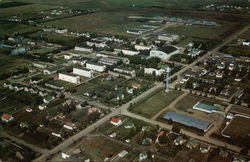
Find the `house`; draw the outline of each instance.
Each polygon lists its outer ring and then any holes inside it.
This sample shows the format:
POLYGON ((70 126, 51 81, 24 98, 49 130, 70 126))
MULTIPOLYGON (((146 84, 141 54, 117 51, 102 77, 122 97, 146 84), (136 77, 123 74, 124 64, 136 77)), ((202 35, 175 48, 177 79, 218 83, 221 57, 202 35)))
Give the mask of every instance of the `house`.
POLYGON ((76 128, 76 127, 74 123, 72 123, 68 122, 64 124, 63 127, 67 129, 72 130, 76 128))
POLYGON ((186 145, 187 148, 192 149, 196 148, 198 145, 198 143, 196 139, 192 139, 188 141, 186 145))
POLYGON ((66 116, 62 113, 58 113, 60 114, 56 115, 55 119, 56 118, 64 119, 65 117, 66 116))
POLYGON ((32 65, 37 68, 43 69, 48 67, 47 66, 46 64, 38 63, 33 63, 32 65))
POLYGON ((124 55, 133 56, 139 54, 139 52, 137 51, 135 51, 123 49, 122 52, 124 55))
POLYGON ((14 119, 14 117, 12 115, 5 113, 1 115, 1 119, 2 121, 7 123, 13 121, 14 119))
POLYGON ((101 111, 101 110, 95 107, 90 107, 88 110, 88 112, 89 114, 95 112, 96 112, 100 113, 101 111))
POLYGON ((139 161, 142 161, 148 158, 148 157, 147 153, 143 152, 144 153, 140 153, 139 156, 139 161))
POLYGON ((161 76, 164 72, 164 70, 162 69, 148 68, 144 68, 144 73, 147 74, 151 74, 149 75, 155 74, 157 76, 161 76))
POLYGON ((49 96, 46 96, 43 100, 44 103, 48 103, 55 99, 55 96, 51 95, 47 95, 49 96))
POLYGON ((86 77, 90 78, 93 77, 93 71, 89 69, 81 67, 74 67, 73 70, 73 74, 74 74, 86 77))
POLYGON ((62 72, 58 74, 58 79, 61 80, 72 83, 77 84, 81 83, 80 82, 80 76, 72 74, 70 73, 62 72))
POLYGON ((180 146, 183 145, 186 141, 182 136, 177 137, 174 141, 174 143, 176 146, 180 146))
POLYGON ((38 106, 39 108, 39 110, 44 110, 47 106, 47 104, 43 103, 45 104, 42 104, 38 106))
POLYGON ((63 159, 67 159, 70 158, 70 154, 63 152, 61 154, 63 159))
POLYGON ((117 118, 113 117, 110 122, 112 124, 116 126, 118 126, 122 124, 122 120, 119 118, 117 118))
POLYGON ((188 53, 187 55, 193 57, 199 56, 202 52, 201 50, 195 49, 191 49, 188 53))
POLYGON ((32 112, 34 110, 31 108, 26 108, 26 112, 32 112))
POLYGON ((127 122, 124 126, 126 129, 130 129, 134 127, 135 126, 133 122, 131 121, 127 122))
POLYGON ((61 138, 61 136, 60 131, 52 131, 52 135, 57 137, 61 138))
POLYGON ((115 132, 113 132, 113 133, 108 136, 112 138, 116 137, 117 133, 115 132))
POLYGON ((201 153, 207 153, 211 150, 211 146, 207 144, 200 144, 200 149, 201 153))
POLYGON ((89 69, 94 70, 100 72, 101 72, 105 71, 106 67, 106 65, 102 65, 97 63, 92 63, 88 62, 87 64, 86 62, 86 68, 89 69))
POLYGON ((66 54, 65 56, 64 54, 64 59, 67 60, 69 60, 73 58, 73 55, 66 54))
POLYGON ((40 90, 38 94, 39 94, 39 96, 43 97, 48 95, 48 92, 44 90, 40 90))
POLYGON ((246 40, 241 44, 245 46, 250 46, 250 40, 246 40))
POLYGON ((121 158, 125 157, 128 153, 128 151, 124 150, 122 150, 118 155, 119 158, 121 158))

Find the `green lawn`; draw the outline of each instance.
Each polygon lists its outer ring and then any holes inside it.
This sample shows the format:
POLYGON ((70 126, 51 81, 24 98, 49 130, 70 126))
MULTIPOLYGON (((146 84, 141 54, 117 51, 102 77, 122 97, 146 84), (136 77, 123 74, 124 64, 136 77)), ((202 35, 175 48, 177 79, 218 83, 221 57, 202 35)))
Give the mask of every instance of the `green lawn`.
MULTIPOLYGON (((16 33, 23 33, 37 30, 38 28, 39 27, 25 25, 23 24, 19 24, 7 22, 1 22, 0 25, 0 38, 7 34, 8 35, 10 35, 16 33)), ((1 12, 0 14, 1 16, 1 12)))
POLYGON ((242 45, 238 46, 226 46, 222 51, 223 53, 230 54, 236 56, 240 56, 249 57, 250 55, 250 48, 249 46, 245 46, 242 45))
POLYGON ((165 92, 161 91, 160 91, 145 101, 141 103, 134 108, 133 107, 132 112, 139 114, 148 118, 152 117, 153 116, 161 110, 167 106, 172 102, 179 96, 184 92, 176 91, 171 91, 170 93, 166 94, 165 92))

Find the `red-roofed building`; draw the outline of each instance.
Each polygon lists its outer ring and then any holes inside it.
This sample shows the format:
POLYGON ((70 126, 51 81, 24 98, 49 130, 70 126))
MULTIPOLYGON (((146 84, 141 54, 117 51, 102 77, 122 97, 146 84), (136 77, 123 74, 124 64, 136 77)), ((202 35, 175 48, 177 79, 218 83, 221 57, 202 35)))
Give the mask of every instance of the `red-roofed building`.
POLYGON ((112 124, 116 126, 118 126, 122 124, 122 120, 119 118, 117 118, 113 117, 110 122, 112 124))
POLYGON ((62 113, 59 114, 55 117, 57 118, 64 119, 65 117, 66 116, 62 113))
POLYGON ((1 116, 1 120, 8 123, 9 122, 15 119, 14 118, 12 115, 10 115, 5 113, 1 116))
POLYGON ((100 113, 101 112, 100 109, 99 109, 95 107, 92 107, 88 109, 88 111, 89 113, 98 112, 100 113))

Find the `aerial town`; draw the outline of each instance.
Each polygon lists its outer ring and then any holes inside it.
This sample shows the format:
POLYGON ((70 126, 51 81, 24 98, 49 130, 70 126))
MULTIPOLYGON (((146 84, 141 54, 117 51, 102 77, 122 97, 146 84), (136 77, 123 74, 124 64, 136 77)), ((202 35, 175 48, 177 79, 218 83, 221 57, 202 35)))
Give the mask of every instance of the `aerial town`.
POLYGON ((205 1, 175 0, 131 0, 73 0, 69 1, 59 0, 55 1, 43 0, 0 0, 0 162, 30 161, 73 162, 178 162, 250 162, 250 0, 231 0, 227 1, 217 0, 205 1))

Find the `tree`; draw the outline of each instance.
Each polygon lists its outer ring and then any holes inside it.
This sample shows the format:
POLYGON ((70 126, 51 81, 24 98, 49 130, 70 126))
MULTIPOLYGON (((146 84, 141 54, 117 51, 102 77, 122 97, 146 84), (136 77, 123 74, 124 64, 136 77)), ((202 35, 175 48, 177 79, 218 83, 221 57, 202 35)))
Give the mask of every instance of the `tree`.
POLYGON ((172 131, 177 132, 175 133, 180 133, 181 129, 175 125, 172 127, 172 131))

